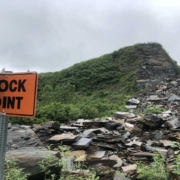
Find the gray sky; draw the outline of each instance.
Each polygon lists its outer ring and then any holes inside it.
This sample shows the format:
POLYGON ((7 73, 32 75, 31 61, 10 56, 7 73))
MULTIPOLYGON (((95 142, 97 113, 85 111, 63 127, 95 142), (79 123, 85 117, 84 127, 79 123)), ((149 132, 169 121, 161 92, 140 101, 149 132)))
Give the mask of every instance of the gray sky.
POLYGON ((179 53, 180 45, 180 1, 176 0, 6 0, 0 2, 0 70, 5 67, 6 69, 16 71, 25 71, 28 69, 39 72, 50 71, 57 71, 68 67, 76 63, 106 54, 125 46, 132 45, 136 43, 151 42, 160 42, 172 58, 180 63, 179 53))

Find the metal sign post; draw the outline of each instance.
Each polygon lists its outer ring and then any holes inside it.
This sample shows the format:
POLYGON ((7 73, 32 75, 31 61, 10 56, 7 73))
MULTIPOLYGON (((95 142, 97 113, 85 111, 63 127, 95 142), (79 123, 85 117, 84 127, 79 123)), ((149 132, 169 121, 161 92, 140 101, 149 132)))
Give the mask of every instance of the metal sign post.
POLYGON ((0 180, 3 180, 4 174, 5 156, 6 150, 7 135, 8 123, 8 117, 4 114, 6 113, 2 113, 1 115, 0 113, 0 180))

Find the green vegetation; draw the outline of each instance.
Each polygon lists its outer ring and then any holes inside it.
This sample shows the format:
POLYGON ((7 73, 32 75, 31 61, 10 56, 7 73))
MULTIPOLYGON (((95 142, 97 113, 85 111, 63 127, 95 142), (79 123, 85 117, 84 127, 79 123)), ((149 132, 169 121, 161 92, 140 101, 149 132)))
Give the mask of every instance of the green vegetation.
MULTIPOLYGON (((53 155, 49 153, 47 154, 45 154, 45 158, 41 161, 40 160, 39 164, 42 170, 45 174, 44 175, 44 180, 52 180, 56 179, 61 180, 75 180, 73 179, 80 180, 99 180, 99 177, 97 177, 95 172, 91 169, 86 167, 83 163, 84 162, 76 162, 74 171, 78 170, 77 171, 80 173, 73 173, 68 167, 68 163, 70 156, 70 152, 68 149, 64 148, 61 146, 59 146, 59 151, 61 155, 61 158, 58 159, 53 155), (59 169, 57 174, 53 173, 50 169, 50 166, 53 166, 59 169), (56 175, 59 174, 61 175, 56 175)), ((50 151, 50 146, 48 148, 50 151)))
MULTIPOLYGON (((88 118, 92 119, 96 117, 111 116, 114 111, 125 110, 124 107, 126 100, 131 96, 136 94, 140 91, 136 85, 136 81, 139 75, 139 68, 141 63, 144 62, 146 57, 150 55, 157 57, 161 54, 166 54, 161 45, 157 43, 148 43, 146 44, 137 44, 133 46, 129 46, 113 52, 113 53, 104 55, 93 59, 76 64, 71 67, 58 72, 40 73, 39 78, 38 97, 36 117, 34 119, 18 118, 10 118, 11 122, 22 123, 20 124, 42 123, 51 120, 62 122, 70 120, 74 120, 80 118, 88 118)), ((173 63, 176 67, 175 63, 173 63)))
POLYGON ((169 177, 169 175, 166 169, 165 164, 165 159, 159 154, 157 154, 157 155, 153 157, 153 162, 149 165, 151 166, 146 166, 144 163, 140 163, 138 164, 138 168, 137 173, 139 174, 138 177, 139 179, 148 180, 155 180, 153 179, 160 180, 169 180, 168 175, 169 177))
POLYGON ((14 161, 16 160, 6 160, 6 166, 5 170, 4 175, 5 180, 13 180, 11 179, 18 180, 26 180, 28 175, 27 174, 23 175, 23 169, 18 167, 16 162, 14 161))
MULTIPOLYGON (((138 165, 137 174, 138 172, 138 179, 147 180, 155 180, 153 179, 160 180, 173 180, 177 179, 178 180, 180 176, 180 154, 177 155, 175 159, 175 164, 171 166, 171 171, 170 169, 168 170, 166 166, 166 162, 167 160, 166 158, 161 155, 163 154, 157 153, 153 158, 153 162, 149 165, 144 164, 146 163, 139 162, 138 165), (173 177, 172 175, 173 172, 173 177)), ((171 145, 174 147, 179 150, 180 150, 180 143, 176 142, 175 142, 171 145)))
POLYGON ((156 106, 151 106, 153 107, 150 107, 146 109, 145 109, 143 113, 146 114, 159 114, 166 111, 166 109, 165 108, 156 106))

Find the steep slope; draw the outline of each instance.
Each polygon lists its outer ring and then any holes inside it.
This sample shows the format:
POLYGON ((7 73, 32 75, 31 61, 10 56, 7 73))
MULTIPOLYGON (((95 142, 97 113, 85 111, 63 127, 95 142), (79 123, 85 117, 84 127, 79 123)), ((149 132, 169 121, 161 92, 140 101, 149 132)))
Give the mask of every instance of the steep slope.
POLYGON ((64 83, 69 83, 75 86, 75 90, 78 92, 89 93, 106 88, 113 88, 118 85, 119 89, 132 90, 136 89, 136 79, 159 79, 165 76, 170 75, 176 75, 180 73, 178 67, 165 51, 160 44, 156 43, 148 43, 146 44, 136 44, 136 45, 123 48, 110 54, 104 55, 103 56, 86 61, 76 64, 69 68, 58 72, 50 73, 46 73, 40 74, 39 85, 40 90, 44 85, 49 84, 54 88, 56 85, 60 85, 64 83))
POLYGON ((135 95, 141 90, 148 87, 152 83, 160 81, 163 78, 169 76, 175 76, 179 74, 179 68, 174 60, 172 60, 159 43, 145 43, 126 47, 113 52, 113 53, 104 55, 100 57, 96 58, 76 64, 71 67, 58 72, 43 73, 39 75, 38 102, 38 106, 37 115, 35 121, 46 121, 50 119, 60 121, 77 119, 78 118, 91 118, 109 115, 114 111, 124 109, 124 103, 131 95, 135 95))

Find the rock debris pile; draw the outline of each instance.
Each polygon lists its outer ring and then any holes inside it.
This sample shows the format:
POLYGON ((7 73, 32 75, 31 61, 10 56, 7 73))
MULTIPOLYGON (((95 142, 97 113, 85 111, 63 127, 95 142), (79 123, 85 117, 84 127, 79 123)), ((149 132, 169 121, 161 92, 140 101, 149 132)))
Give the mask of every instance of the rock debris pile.
POLYGON ((7 145, 8 149, 7 154, 8 158, 15 156, 19 164, 28 172, 32 174, 38 174, 40 171, 36 164, 42 158, 40 154, 47 151, 46 146, 51 144, 52 154, 56 154, 58 146, 64 147, 70 150, 70 156, 71 162, 70 169, 73 169, 73 163, 78 162, 83 162, 88 166, 94 169, 101 180, 108 180, 137 179, 137 161, 143 161, 147 163, 152 162, 152 159, 156 152, 160 152, 166 159, 168 163, 167 166, 170 170, 178 151, 173 145, 173 141, 180 142, 180 122, 179 118, 180 98, 180 79, 172 80, 167 78, 166 81, 161 83, 153 88, 128 100, 126 105, 132 112, 116 112, 113 117, 106 118, 105 120, 97 119, 91 120, 81 119, 65 124, 61 124, 51 121, 41 125, 39 124, 35 124, 31 126, 13 125, 9 124, 8 139, 7 145), (143 113, 146 109, 151 107, 159 107, 167 110, 156 114, 152 113, 143 113), (123 177, 116 172, 121 170, 127 177, 123 177), (139 112, 138 116, 135 111, 139 112), (108 169, 109 173, 105 174, 108 169))

